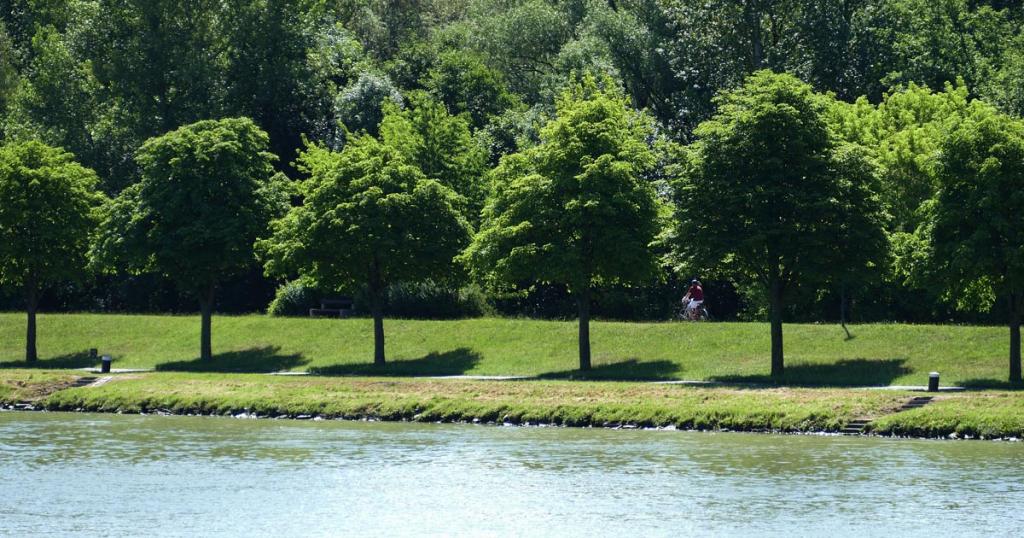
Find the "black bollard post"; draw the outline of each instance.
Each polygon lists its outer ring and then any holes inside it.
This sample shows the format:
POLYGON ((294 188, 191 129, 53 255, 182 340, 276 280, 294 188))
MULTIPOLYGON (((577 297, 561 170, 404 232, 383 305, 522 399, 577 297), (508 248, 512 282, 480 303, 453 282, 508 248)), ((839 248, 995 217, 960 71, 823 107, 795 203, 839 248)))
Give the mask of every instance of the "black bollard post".
POLYGON ((89 358, 95 360, 98 356, 98 350, 95 348, 90 348, 89 351, 89 358))
POLYGON ((939 384, 940 374, 937 372, 930 372, 929 377, 928 392, 938 392, 939 388, 939 384))
POLYGON ((101 369, 101 373, 110 373, 111 369, 111 365, 112 359, 110 355, 104 355, 102 358, 101 369))

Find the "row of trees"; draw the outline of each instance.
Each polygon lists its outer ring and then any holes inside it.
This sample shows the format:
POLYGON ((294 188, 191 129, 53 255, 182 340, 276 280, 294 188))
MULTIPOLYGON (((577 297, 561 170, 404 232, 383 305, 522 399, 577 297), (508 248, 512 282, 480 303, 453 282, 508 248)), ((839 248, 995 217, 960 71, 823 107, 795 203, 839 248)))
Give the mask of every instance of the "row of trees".
MULTIPOLYGON (((1024 9, 1018 0, 613 0, 0 0, 0 140, 38 140, 70 152, 97 175, 99 189, 111 198, 142 179, 142 168, 132 154, 148 139, 207 118, 250 117, 268 136, 275 169, 294 177, 302 137, 336 151, 346 144, 346 132, 386 136, 383 101, 404 110, 423 110, 415 122, 435 124, 441 110, 451 117, 432 134, 418 127, 425 150, 444 129, 460 128, 465 159, 416 162, 429 168, 451 161, 448 172, 476 179, 506 156, 537 146, 545 121, 554 114, 556 98, 572 75, 588 71, 616 78, 633 108, 646 110, 653 119, 653 137, 684 145, 695 141, 695 129, 715 113, 714 95, 738 87, 748 75, 763 68, 796 74, 817 92, 832 92, 852 108, 844 137, 876 150, 883 206, 892 217, 886 230, 908 262, 917 248, 922 202, 935 197, 937 178, 929 163, 948 116, 960 114, 969 99, 982 98, 1012 116, 1024 114, 1024 9)), ((858 319, 923 321, 990 320, 954 311, 948 299, 906 277, 903 263, 890 265, 870 297, 844 285, 791 296, 786 314, 806 320, 832 318, 855 296, 858 319)), ((180 311, 189 306, 176 297, 168 279, 151 274, 144 277, 110 277, 45 293, 40 300, 50 307, 70 309, 180 311)), ((220 306, 234 312, 253 311, 269 300, 274 284, 256 264, 225 281, 220 306)), ((551 285, 515 301, 510 314, 538 310, 561 316, 564 288, 551 285)), ((739 289, 741 316, 763 320, 771 305, 758 289, 738 281, 721 284, 739 289)), ((614 315, 629 318, 666 316, 668 304, 629 299, 614 315)), ((597 292, 629 297, 665 295, 672 282, 635 289, 603 287, 597 292)), ((652 176, 668 176, 661 165, 671 160, 658 156, 652 176)), ((3 294, 0 307, 12 306, 15 299, 3 294)), ((484 188, 471 201, 483 207, 484 188)))
POLYGON ((41 286, 78 273, 88 259, 94 269, 162 273, 199 300, 202 313, 201 357, 212 358, 210 321, 217 285, 258 258, 270 275, 302 278, 326 289, 369 288, 375 332, 375 363, 384 364, 383 291, 390 282, 453 278, 464 272, 492 288, 522 290, 541 282, 566 285, 578 301, 580 369, 590 368, 589 315, 595 285, 649 282, 667 271, 721 276, 759 288, 770 303, 773 376, 784 375, 782 319, 787 300, 828 287, 861 288, 895 265, 915 286, 941 287, 965 306, 990 307, 998 298, 1010 306, 1010 380, 1020 381, 1019 323, 1024 291, 1021 174, 1024 170, 1024 124, 951 86, 943 95, 912 87, 875 107, 864 101, 845 104, 790 75, 764 70, 715 98, 716 113, 694 131, 694 142, 682 146, 656 136, 653 118, 634 109, 618 84, 609 77, 582 76, 566 85, 533 145, 505 156, 484 174, 483 156, 470 152, 468 118, 450 115, 433 100, 412 101, 405 109, 386 103, 374 132, 346 132, 342 148, 308 142, 295 163, 304 180, 293 182, 274 170, 268 136, 249 119, 205 120, 148 140, 134 154, 142 178, 108 202, 96 189, 96 175, 63 151, 35 142, 10 144, 0 154, 0 193, 6 202, 0 212, 0 281, 24 288, 29 315, 27 359, 34 360, 34 297, 41 286), (896 168, 878 163, 898 159, 908 136, 916 145, 933 144, 930 159, 905 165, 925 183, 916 187, 919 204, 888 205, 882 195, 896 168))

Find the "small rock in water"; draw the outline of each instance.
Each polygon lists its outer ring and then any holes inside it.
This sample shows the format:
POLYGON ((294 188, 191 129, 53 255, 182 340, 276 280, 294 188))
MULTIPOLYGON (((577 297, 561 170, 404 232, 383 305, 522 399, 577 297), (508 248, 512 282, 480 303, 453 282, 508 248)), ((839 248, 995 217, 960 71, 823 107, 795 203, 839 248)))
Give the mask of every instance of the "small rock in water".
POLYGON ((321 421, 325 419, 322 416, 318 415, 312 418, 314 419, 312 420, 317 421, 321 421))
POLYGON ((311 415, 303 414, 295 417, 296 419, 301 420, 307 420, 312 418, 312 416, 311 415))
POLYGON ((951 433, 946 437, 949 439, 958 439, 959 437, 957 433, 955 432, 951 433))

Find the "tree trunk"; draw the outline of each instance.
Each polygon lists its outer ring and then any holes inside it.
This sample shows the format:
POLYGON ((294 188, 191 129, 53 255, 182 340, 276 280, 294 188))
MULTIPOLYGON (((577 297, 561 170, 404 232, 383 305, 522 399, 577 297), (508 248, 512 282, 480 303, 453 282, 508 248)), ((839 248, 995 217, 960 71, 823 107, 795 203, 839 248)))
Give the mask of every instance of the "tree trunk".
POLYGON ((374 288, 371 292, 371 313, 373 318, 374 332, 374 365, 381 366, 385 365, 385 345, 383 319, 383 308, 382 291, 374 288))
POLYGON ((751 59, 754 70, 758 70, 764 67, 764 53, 760 13, 751 1, 744 4, 744 17, 750 33, 749 36, 751 40, 751 59))
POLYGON ((1009 381, 1012 383, 1020 383, 1022 379, 1021 364, 1021 344, 1020 329, 1021 307, 1019 294, 1015 293, 1011 293, 1009 299, 1009 307, 1010 311, 1009 322, 1010 333, 1009 368, 1009 381))
POLYGON ((852 338, 852 336, 846 325, 847 301, 845 286, 841 286, 840 295, 840 317, 841 325, 846 335, 846 339, 848 340, 852 338))
POLYGON ((371 303, 371 314, 373 318, 374 332, 374 366, 385 366, 385 344, 383 320, 384 314, 384 308, 385 280, 381 271, 379 260, 375 258, 371 261, 368 283, 371 303))
POLYGON ((37 339, 36 316, 38 305, 38 300, 36 287, 35 283, 30 281, 26 286, 26 310, 27 314, 26 337, 26 353, 25 358, 27 363, 32 363, 36 362, 38 358, 37 351, 37 339))
POLYGON ((588 285, 581 288, 577 295, 579 323, 578 345, 579 347, 579 369, 583 371, 591 370, 590 332, 589 334, 590 311, 591 291, 588 285))
POLYGON ((202 360, 212 360, 212 344, 211 340, 212 324, 212 314, 214 299, 214 286, 210 285, 202 294, 200 298, 201 324, 201 352, 200 356, 202 360))
POLYGON ((782 296, 782 282, 775 276, 770 283, 769 289, 770 297, 771 355, 771 376, 777 380, 783 378, 784 370, 783 337, 782 322, 783 297, 782 296))

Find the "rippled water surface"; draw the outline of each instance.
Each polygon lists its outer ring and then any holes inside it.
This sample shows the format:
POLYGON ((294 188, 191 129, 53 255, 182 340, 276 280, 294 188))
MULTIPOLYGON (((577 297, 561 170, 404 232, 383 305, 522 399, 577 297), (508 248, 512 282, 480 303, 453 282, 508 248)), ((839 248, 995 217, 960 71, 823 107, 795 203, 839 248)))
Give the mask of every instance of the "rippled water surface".
POLYGON ((553 536, 822 535, 1018 535, 1024 534, 1024 443, 923 441, 836 437, 378 423, 273 421, 208 418, 0 412, 0 535, 271 536, 347 535, 352 536, 437 535, 553 536))

